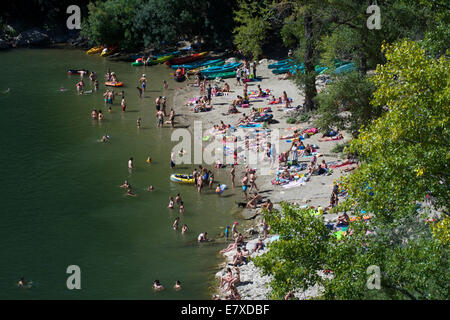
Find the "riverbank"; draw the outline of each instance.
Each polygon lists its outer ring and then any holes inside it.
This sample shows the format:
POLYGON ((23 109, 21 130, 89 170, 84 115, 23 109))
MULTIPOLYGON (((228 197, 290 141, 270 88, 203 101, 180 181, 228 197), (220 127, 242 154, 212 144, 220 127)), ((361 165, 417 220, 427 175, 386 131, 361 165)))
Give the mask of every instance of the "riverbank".
MULTIPOLYGON (((174 106, 179 122, 188 124, 191 129, 194 121, 201 121, 203 130, 208 130, 222 121, 226 124, 235 125, 244 113, 249 114, 252 108, 263 108, 269 106, 268 101, 264 98, 253 99, 249 109, 238 108, 241 113, 227 115, 228 108, 237 95, 242 95, 242 86, 236 84, 236 79, 224 79, 216 83, 222 88, 226 81, 230 87, 231 91, 228 95, 213 97, 212 102, 213 109, 208 112, 194 113, 185 103, 195 96, 199 96, 199 88, 193 87, 191 83, 185 82, 177 88, 174 98, 174 106)), ((257 179, 256 184, 264 200, 269 199, 274 203, 274 208, 278 208, 280 203, 285 201, 308 207, 328 206, 333 183, 342 175, 341 169, 334 169, 330 175, 314 175, 304 185, 289 187, 275 185, 271 182, 276 176, 277 168, 273 167, 268 171, 263 169, 265 165, 256 168, 257 179)), ((248 83, 248 91, 256 90, 258 83, 263 90, 269 89, 275 97, 280 97, 284 90, 288 97, 292 99, 292 106, 302 106, 305 97, 292 80, 280 80, 280 75, 274 75, 267 66, 274 61, 261 60, 257 68, 257 74, 263 81, 248 83)), ((240 267, 241 277, 241 284, 236 287, 242 299, 266 299, 268 291, 267 285, 270 281, 270 277, 262 277, 251 261, 240 267)), ((261 225, 262 218, 258 215, 260 205, 255 209, 244 209, 240 212, 243 224, 239 229, 243 234, 247 242, 247 249, 251 251, 257 238, 262 234, 261 225)), ((284 109, 282 105, 272 105, 272 115, 278 121, 267 126, 270 130, 278 129, 281 135, 292 134, 294 127, 300 131, 313 127, 312 120, 296 124, 288 124, 286 121, 293 111, 284 109)), ((342 144, 352 138, 343 131, 344 140, 322 142, 318 140, 322 134, 315 134, 304 140, 304 144, 318 145, 318 162, 324 160, 328 163, 341 160, 338 154, 331 151, 338 144, 342 144)), ((216 277, 220 278, 225 274, 227 265, 236 251, 232 250, 224 255, 226 262, 220 265, 216 277)), ((236 169, 236 187, 232 192, 240 194, 241 178, 245 169, 245 165, 238 165, 236 169)), ((312 288, 306 292, 299 292, 295 294, 298 299, 305 299, 319 295, 319 288, 312 288)), ((278 154, 287 151, 292 144, 280 139, 278 154)), ((335 221, 338 215, 329 214, 325 215, 327 221, 335 221)), ((319 91, 323 88, 325 79, 321 78, 317 83, 319 91)), ((217 292, 222 299, 227 293, 220 291, 217 292)), ((309 164, 310 158, 298 160, 309 164)), ((216 79, 207 82, 214 86, 216 79)), ((267 159, 266 165, 271 166, 267 159)), ((266 243, 270 240, 265 238, 266 243)))

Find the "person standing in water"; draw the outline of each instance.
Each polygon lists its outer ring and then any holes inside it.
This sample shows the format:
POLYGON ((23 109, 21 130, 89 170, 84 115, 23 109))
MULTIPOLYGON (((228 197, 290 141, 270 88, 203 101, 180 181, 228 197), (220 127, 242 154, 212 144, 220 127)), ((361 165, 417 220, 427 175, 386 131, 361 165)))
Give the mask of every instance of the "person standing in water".
POLYGON ((174 207, 174 201, 172 195, 169 199, 169 203, 168 208, 173 209, 174 207))
POLYGON ((248 197, 247 197, 248 181, 248 176, 246 172, 242 180, 242 188, 244 195, 246 201, 248 197))
POLYGON ((137 120, 137 128, 140 128, 141 126, 141 120, 140 116, 137 120))
POLYGON ((163 113, 165 118, 166 114, 166 98, 164 95, 161 100, 161 110, 163 113))
POLYGON ((174 222, 173 225, 173 229, 176 230, 178 229, 179 221, 180 219, 181 218, 177 217, 174 222))
POLYGON ((131 156, 128 162, 128 167, 129 169, 133 169, 134 167, 133 162, 134 158, 132 157, 131 156))
POLYGON ((171 152, 170 160, 171 160, 170 164, 172 169, 176 168, 175 167, 175 157, 174 152, 171 152))
POLYGON ((188 226, 185 224, 183 224, 181 231, 182 235, 183 234, 188 230, 188 226))
POLYGON ((169 120, 172 127, 173 129, 174 127, 174 123, 175 113, 173 109, 174 108, 171 108, 169 116, 169 120))
POLYGON ((182 199, 180 195, 181 194, 177 194, 176 198, 175 199, 176 204, 179 205, 182 203, 182 199))
POLYGON ((225 229, 224 233, 226 240, 229 240, 230 234, 230 227, 228 224, 225 229))
POLYGON ((230 172, 231 180, 232 184, 232 188, 236 187, 235 186, 235 167, 236 166, 232 165, 232 168, 230 172))
POLYGON ((156 113, 157 123, 157 127, 163 127, 164 119, 164 113, 160 110, 159 109, 156 113))
POLYGON ((144 74, 142 74, 142 76, 139 80, 139 81, 141 85, 142 90, 145 92, 146 88, 147 78, 146 80, 146 75, 144 74))
POLYGON ((182 214, 183 216, 184 212, 184 203, 182 202, 181 201, 179 209, 181 215, 182 214))
POLYGON ((160 111, 160 106, 162 97, 160 96, 155 99, 156 111, 160 111))
POLYGON ((125 96, 123 96, 122 99, 121 104, 122 112, 125 112, 127 106, 126 103, 125 96))
POLYGON ((168 88, 168 84, 166 80, 163 80, 163 86, 164 90, 167 90, 168 88))

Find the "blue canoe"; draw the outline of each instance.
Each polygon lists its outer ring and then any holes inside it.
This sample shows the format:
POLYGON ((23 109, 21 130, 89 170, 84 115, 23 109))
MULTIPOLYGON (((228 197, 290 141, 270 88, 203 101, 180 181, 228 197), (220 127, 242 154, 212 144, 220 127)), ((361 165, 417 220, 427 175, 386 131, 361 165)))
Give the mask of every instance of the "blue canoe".
POLYGON ((343 65, 335 69, 335 73, 337 74, 341 74, 349 72, 356 70, 354 63, 349 63, 344 65, 343 65))
POLYGON ((281 67, 283 67, 289 65, 292 60, 293 59, 285 59, 269 65, 268 64, 268 68, 271 69, 277 69, 281 67))
POLYGON ((277 74, 287 73, 288 71, 292 73, 293 74, 295 74, 296 70, 302 70, 304 69, 304 65, 303 63, 299 65, 288 65, 272 70, 272 73, 277 74))
POLYGON ((216 59, 214 60, 210 60, 199 62, 195 62, 190 64, 172 65, 171 66, 172 69, 185 68, 183 69, 189 70, 207 66, 216 66, 222 64, 224 64, 224 61, 220 59, 216 59))
POLYGON ((232 63, 223 65, 224 66, 219 66, 211 67, 201 71, 201 73, 205 75, 213 73, 219 73, 233 71, 241 65, 243 63, 237 62, 236 63, 232 63))

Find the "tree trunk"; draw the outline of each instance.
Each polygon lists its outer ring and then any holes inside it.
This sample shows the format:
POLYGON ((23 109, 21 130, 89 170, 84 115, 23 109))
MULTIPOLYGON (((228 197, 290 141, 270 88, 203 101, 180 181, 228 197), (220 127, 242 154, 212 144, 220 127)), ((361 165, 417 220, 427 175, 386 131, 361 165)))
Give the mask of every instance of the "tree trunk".
POLYGON ((304 63, 305 67, 305 107, 306 111, 312 111, 315 107, 314 99, 317 94, 316 83, 315 85, 316 77, 314 65, 314 47, 315 47, 313 31, 312 12, 307 12, 304 19, 305 41, 304 63))

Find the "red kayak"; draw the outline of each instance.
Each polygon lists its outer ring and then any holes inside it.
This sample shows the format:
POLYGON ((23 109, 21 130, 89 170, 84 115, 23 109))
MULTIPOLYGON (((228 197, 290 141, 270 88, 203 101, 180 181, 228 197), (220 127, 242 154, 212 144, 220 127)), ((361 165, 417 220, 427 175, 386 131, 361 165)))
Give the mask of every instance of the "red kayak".
POLYGON ((198 53, 183 57, 173 59, 169 61, 166 61, 165 64, 170 66, 171 65, 176 65, 188 63, 201 59, 207 55, 209 53, 207 52, 200 52, 202 53, 198 53))

